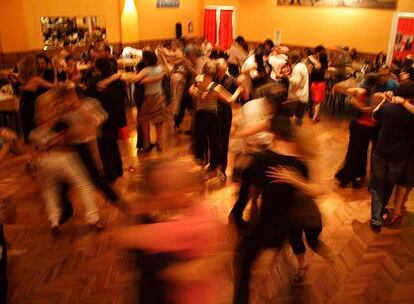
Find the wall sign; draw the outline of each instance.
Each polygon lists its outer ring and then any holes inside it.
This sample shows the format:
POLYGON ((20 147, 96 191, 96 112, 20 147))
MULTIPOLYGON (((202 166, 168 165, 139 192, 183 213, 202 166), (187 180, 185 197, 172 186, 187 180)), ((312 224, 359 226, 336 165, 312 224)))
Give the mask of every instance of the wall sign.
POLYGON ((277 5, 294 6, 303 6, 326 7, 341 7, 362 8, 387 9, 396 9, 397 0, 277 0, 277 5))
POLYGON ((178 8, 180 3, 180 1, 178 0, 157 0, 156 8, 178 8))

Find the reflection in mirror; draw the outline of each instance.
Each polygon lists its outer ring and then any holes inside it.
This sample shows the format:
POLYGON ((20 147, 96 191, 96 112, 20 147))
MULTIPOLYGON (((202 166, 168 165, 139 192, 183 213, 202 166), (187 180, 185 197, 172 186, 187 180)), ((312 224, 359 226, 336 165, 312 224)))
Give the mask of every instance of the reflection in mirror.
POLYGON ((75 17, 41 17, 41 23, 44 42, 44 50, 51 50, 65 46, 84 47, 92 43, 101 41, 105 39, 106 35, 105 18, 102 16, 79 16, 75 17))

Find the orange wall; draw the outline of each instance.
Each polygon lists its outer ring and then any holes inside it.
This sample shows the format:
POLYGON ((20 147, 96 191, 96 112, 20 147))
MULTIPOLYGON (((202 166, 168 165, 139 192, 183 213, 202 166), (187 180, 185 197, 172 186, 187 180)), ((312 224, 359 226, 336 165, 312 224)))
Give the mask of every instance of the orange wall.
POLYGON ((125 0, 7 0, 0 0, 0 45, 3 52, 15 52, 42 49, 43 45, 43 39, 40 22, 40 16, 65 16, 96 15, 105 16, 106 21, 107 35, 109 42, 137 42, 137 40, 151 40, 166 39, 175 37, 175 22, 181 22, 183 26, 183 34, 187 34, 187 21, 189 17, 193 20, 194 35, 200 36, 203 30, 202 25, 202 0, 181 0, 180 8, 170 8, 156 9, 156 0, 134 0, 137 10, 137 15, 134 20, 120 20, 125 0))
MULTIPOLYGON (((376 53, 387 50, 392 20, 394 11, 389 10, 339 8, 290 7, 276 5, 277 0, 206 0, 204 5, 231 5, 236 6, 236 33, 242 35, 248 40, 258 41, 274 37, 275 28, 281 29, 283 43, 304 46, 314 46, 318 44, 323 44, 328 47, 334 47, 338 45, 346 45, 354 47, 363 52, 376 53)), ((414 0, 399 0, 398 11, 414 10, 414 0)))
POLYGON ((40 19, 41 16, 68 16, 91 15, 98 15, 105 16, 109 42, 120 42, 119 2, 116 0, 72 0, 65 1, 59 0, 2 0, 0 3, 0 35, 4 52, 12 52, 39 49, 43 48, 43 38, 41 30, 40 19))
MULTIPOLYGON (((124 0, 0 0, 0 47, 3 52, 11 52, 41 49, 43 40, 40 23, 40 16, 105 15, 108 38, 109 42, 134 42, 138 40, 154 40, 171 38, 175 36, 175 22, 181 22, 183 26, 183 34, 187 34, 187 20, 189 16, 192 20, 194 27, 194 35, 198 36, 203 34, 203 5, 231 5, 236 7, 236 32, 245 36, 246 39, 255 41, 273 37, 275 28, 281 29, 283 43, 305 46, 313 46, 320 43, 332 48, 337 45, 347 45, 355 47, 360 51, 376 53, 387 48, 393 13, 391 10, 355 9, 344 8, 278 7, 275 0, 181 0, 180 8, 172 8, 156 9, 156 0, 134 0, 137 10, 137 18, 131 22, 120 21, 124 0)), ((414 0, 398 0, 398 11, 414 11, 414 0)))
POLYGON ((156 8, 156 0, 139 0, 136 1, 138 9, 139 27, 139 35, 141 40, 163 39, 175 37, 175 25, 177 22, 181 22, 183 29, 183 35, 187 35, 187 21, 189 17, 192 19, 194 30, 194 35, 198 36, 202 35, 203 30, 202 25, 202 8, 204 0, 180 0, 180 8, 156 8))

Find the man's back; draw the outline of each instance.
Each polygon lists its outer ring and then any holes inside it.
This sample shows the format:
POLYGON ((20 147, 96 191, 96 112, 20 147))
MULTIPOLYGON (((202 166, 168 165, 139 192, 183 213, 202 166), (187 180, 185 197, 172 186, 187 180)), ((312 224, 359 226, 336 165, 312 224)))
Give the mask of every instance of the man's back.
POLYGON ((393 161, 405 161, 410 159, 412 155, 414 146, 414 116, 405 109, 402 105, 396 104, 385 103, 374 115, 375 120, 379 123, 381 129, 379 135, 375 153, 386 160, 393 161))

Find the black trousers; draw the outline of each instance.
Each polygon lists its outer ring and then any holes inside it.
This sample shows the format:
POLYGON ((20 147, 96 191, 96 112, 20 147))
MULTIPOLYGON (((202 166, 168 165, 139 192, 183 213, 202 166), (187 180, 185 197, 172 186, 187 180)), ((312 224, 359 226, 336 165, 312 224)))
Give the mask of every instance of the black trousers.
POLYGON ((193 107, 192 100, 190 96, 187 95, 189 94, 184 93, 180 104, 179 111, 178 113, 174 115, 174 126, 176 127, 180 127, 180 126, 183 121, 185 115, 185 111, 187 110, 191 110, 193 107))
POLYGON ((299 101, 296 106, 295 115, 296 125, 301 126, 303 122, 303 118, 305 114, 308 104, 299 101))
POLYGON ((138 98, 136 98, 136 105, 138 110, 136 120, 137 118, 137 141, 136 148, 139 149, 144 148, 143 133, 142 127, 139 123, 138 116, 142 106, 143 102, 143 95, 138 98))
POLYGON ((231 211, 230 215, 237 221, 242 219, 243 215, 243 213, 246 207, 250 197, 250 183, 243 181, 242 181, 240 186, 238 198, 236 202, 231 211))
POLYGON ((219 157, 220 149, 218 120, 218 116, 216 112, 210 111, 204 111, 200 110, 195 113, 194 122, 194 142, 195 158, 200 161, 204 162, 205 156, 205 148, 207 144, 209 148, 210 164, 210 169, 216 169, 219 164, 219 157))
POLYGON ((111 132, 106 135, 104 131, 103 134, 98 140, 98 148, 104 171, 105 177, 105 181, 110 183, 115 181, 119 177, 123 175, 122 161, 119 149, 117 142, 117 134, 111 134, 115 132, 111 132))
POLYGON ((378 131, 377 127, 369 127, 359 124, 356 120, 352 119, 349 126, 349 142, 345 160, 341 169, 336 173, 335 177, 339 180, 345 182, 352 182, 358 178, 362 178, 366 176, 366 172, 368 152, 369 145, 371 141, 375 144, 378 131))
POLYGON ((232 123, 232 108, 228 105, 224 105, 220 104, 218 108, 219 135, 220 149, 220 163, 222 167, 222 171, 225 173, 227 167, 228 161, 228 155, 229 141, 232 123))
POLYGON ((0 256, 0 303, 7 303, 8 279, 7 274, 7 248, 5 239, 4 235, 3 224, 0 224, 0 247, 1 251, 0 256))
POLYGON ((320 234, 322 230, 322 226, 311 227, 307 227, 300 225, 293 225, 289 227, 288 236, 289 241, 295 255, 306 253, 306 248, 303 239, 303 235, 304 233, 310 247, 315 251, 317 250, 319 241, 318 239, 320 234))
POLYGON ((116 203, 119 198, 117 194, 114 191, 107 183, 101 174, 92 156, 92 153, 89 147, 89 145, 85 143, 86 144, 79 144, 75 146, 75 148, 85 167, 91 179, 94 184, 105 196, 111 203, 116 203))

